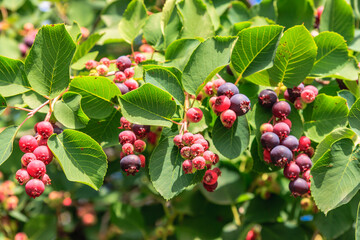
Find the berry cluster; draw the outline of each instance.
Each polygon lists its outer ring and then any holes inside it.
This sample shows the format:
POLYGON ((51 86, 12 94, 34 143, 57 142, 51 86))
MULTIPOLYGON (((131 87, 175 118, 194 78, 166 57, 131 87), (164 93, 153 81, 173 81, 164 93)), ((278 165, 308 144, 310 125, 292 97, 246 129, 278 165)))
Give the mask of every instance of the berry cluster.
POLYGON ((20 138, 19 143, 20 150, 25 153, 21 158, 22 168, 16 172, 16 178, 20 185, 25 185, 25 191, 29 196, 34 198, 38 197, 43 193, 45 189, 45 185, 50 185, 51 181, 50 177, 46 173, 46 166, 53 160, 53 155, 47 145, 47 141, 50 136, 54 133, 54 127, 50 122, 46 121, 38 122, 34 127, 36 133, 35 137, 30 135, 26 135, 20 138))
POLYGON ((267 89, 260 92, 258 99, 260 104, 264 107, 271 108, 273 113, 274 125, 267 123, 261 125, 260 130, 262 135, 260 140, 264 150, 263 154, 265 162, 273 164, 284 169, 284 176, 291 180, 289 188, 293 196, 300 196, 307 193, 310 193, 310 169, 312 165, 312 162, 310 158, 313 154, 313 150, 310 146, 311 142, 310 139, 304 136, 298 140, 295 136, 290 135, 291 125, 291 121, 287 118, 291 111, 290 105, 284 101, 278 101, 276 93, 271 90, 267 89), (301 173, 303 177, 299 177, 301 173))
POLYGON ((39 30, 35 29, 33 24, 31 23, 26 23, 20 33, 23 37, 24 35, 23 42, 19 44, 19 49, 23 57, 25 57, 26 56, 28 51, 34 43, 36 35, 38 31, 39 30))
POLYGON ((304 109, 306 106, 306 104, 313 102, 318 94, 318 92, 317 88, 311 85, 305 86, 302 83, 296 87, 291 88, 287 88, 287 89, 284 93, 284 98, 289 101, 293 103, 296 109, 304 109))
POLYGON ((48 203, 50 207, 57 208, 61 206, 61 205, 67 207, 71 206, 72 205, 72 201, 71 196, 69 192, 59 191, 53 191, 49 193, 48 198, 48 203))
POLYGON ((120 122, 121 124, 120 129, 127 129, 119 134, 119 141, 122 146, 122 151, 120 154, 120 163, 121 169, 129 175, 131 174, 134 175, 139 171, 140 167, 145 167, 146 160, 144 155, 140 154, 145 150, 146 144, 144 140, 148 135, 150 131, 150 126, 145 125, 133 124, 128 121, 123 117, 121 117, 120 122))
POLYGON ((185 174, 190 174, 194 173, 198 170, 208 169, 205 173, 203 180, 203 185, 206 190, 210 192, 214 191, 218 185, 217 180, 221 173, 220 168, 215 168, 211 170, 212 165, 218 164, 219 159, 218 155, 209 150, 209 144, 207 140, 200 134, 194 134, 187 132, 182 135, 180 134, 175 136, 173 141, 178 148, 180 148, 180 152, 181 156, 185 159, 182 164, 182 168, 185 174))
POLYGON ((221 78, 206 83, 202 91, 206 95, 211 97, 209 101, 211 107, 216 114, 220 116, 221 121, 226 128, 231 128, 235 121, 237 117, 246 114, 250 110, 251 104, 249 99, 246 95, 239 93, 239 90, 234 83, 226 82, 221 78))
POLYGON ((16 197, 14 191, 15 187, 15 183, 11 181, 7 180, 0 184, 0 203, 3 203, 5 210, 10 211, 15 209, 18 205, 19 200, 17 196, 16 197))

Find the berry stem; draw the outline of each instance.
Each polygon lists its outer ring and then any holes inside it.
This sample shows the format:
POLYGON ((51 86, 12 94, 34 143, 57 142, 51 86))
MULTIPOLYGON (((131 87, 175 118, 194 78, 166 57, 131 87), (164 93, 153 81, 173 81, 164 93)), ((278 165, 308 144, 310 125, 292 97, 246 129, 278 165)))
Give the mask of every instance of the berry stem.
POLYGON ((106 74, 106 77, 110 76, 115 75, 116 71, 111 71, 113 72, 108 72, 108 74, 106 74))
POLYGON ((135 55, 134 50, 133 42, 131 42, 131 47, 132 55, 133 59, 135 59, 135 55))
POLYGON ((224 79, 217 73, 216 76, 220 79, 224 79))
POLYGON ((25 108, 13 106, 7 106, 7 108, 18 109, 16 110, 21 110, 29 112, 32 112, 33 110, 25 108))
POLYGON ((54 107, 56 103, 69 89, 69 87, 67 87, 62 93, 53 99, 53 101, 49 100, 49 110, 45 118, 45 121, 49 121, 50 118, 53 111, 54 107))
POLYGON ((234 205, 231 205, 231 209, 234 217, 235 224, 238 226, 242 225, 241 224, 241 221, 238 209, 237 209, 236 205, 232 204, 234 205))
POLYGON ((237 79, 235 83, 233 84, 237 85, 239 82, 242 76, 242 74, 240 74, 237 79))
POLYGON ((50 102, 50 100, 48 100, 35 109, 28 113, 28 116, 31 117, 42 108, 50 102))

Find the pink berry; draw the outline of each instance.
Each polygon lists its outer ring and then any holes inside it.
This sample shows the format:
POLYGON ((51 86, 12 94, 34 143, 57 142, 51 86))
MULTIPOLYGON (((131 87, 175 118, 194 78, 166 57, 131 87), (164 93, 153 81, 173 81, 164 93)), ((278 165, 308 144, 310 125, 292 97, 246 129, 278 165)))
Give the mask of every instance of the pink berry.
POLYGON ((284 176, 292 181, 299 177, 300 171, 301 173, 300 167, 293 161, 286 165, 283 172, 284 176))
POLYGON ((125 145, 123 144, 128 143, 134 144, 135 140, 136 140, 136 136, 135 135, 132 131, 126 130, 122 132, 119 135, 119 141, 121 145, 125 145))
POLYGON ((298 147, 300 151, 305 151, 309 148, 311 144, 311 140, 307 137, 306 136, 302 136, 299 140, 299 147, 298 147))
POLYGON ((194 143, 193 142, 194 137, 192 133, 188 132, 186 134, 185 132, 183 136, 182 134, 182 143, 185 145, 190 146, 194 143))
POLYGON ((139 64, 140 63, 146 60, 146 57, 142 54, 138 53, 140 54, 136 54, 134 58, 134 61, 139 64))
POLYGON ((183 145, 182 139, 182 135, 176 135, 173 140, 174 144, 178 147, 181 148, 183 145))
POLYGON ((100 60, 100 64, 102 64, 106 66, 107 67, 111 66, 110 65, 110 60, 107 58, 105 57, 100 60))
POLYGON ((138 82, 132 79, 129 79, 125 81, 124 84, 128 87, 130 91, 137 89, 139 86, 138 82))
POLYGON ((16 176, 15 177, 17 181, 18 181, 20 185, 26 184, 30 179, 30 176, 26 169, 20 169, 16 172, 16 176))
POLYGON ((140 158, 141 164, 141 168, 144 168, 146 164, 146 159, 144 155, 140 154, 137 156, 140 158))
POLYGON ((91 70, 91 69, 95 69, 97 67, 98 63, 94 60, 91 60, 87 61, 85 65, 86 69, 91 70))
POLYGON ((41 160, 46 165, 47 165, 52 161, 53 157, 53 155, 50 149, 46 146, 38 146, 34 151, 34 155, 36 156, 37 160, 41 160))
POLYGON ((39 179, 46 185, 51 185, 51 181, 50 177, 46 174, 45 174, 39 179))
POLYGON ((287 124, 291 130, 292 124, 292 123, 290 119, 286 118, 287 119, 279 119, 275 122, 278 123, 283 122, 287 124))
POLYGON ((191 144, 190 151, 192 156, 194 157, 198 156, 202 156, 202 155, 204 152, 205 151, 202 145, 200 144, 193 144, 192 146, 191 144))
POLYGON ((302 174, 302 178, 308 182, 309 182, 311 177, 310 170, 310 169, 306 171, 302 174))
POLYGON ((54 130, 52 124, 50 122, 46 121, 42 121, 37 124, 37 132, 40 136, 44 138, 48 138, 52 135, 54 130))
POLYGON ((215 184, 211 185, 209 185, 204 182, 203 181, 203 186, 208 192, 212 192, 215 191, 216 187, 217 189, 218 183, 217 181, 215 184))
POLYGON ((203 182, 208 185, 212 185, 216 183, 218 178, 218 177, 217 173, 213 170, 207 170, 205 173, 205 174, 203 178, 203 182))
POLYGON ((191 154, 191 148, 187 146, 185 146, 181 148, 180 153, 183 158, 186 159, 190 158, 191 154))
POLYGON ((131 129, 131 125, 132 125, 128 120, 127 121, 125 117, 121 117, 120 122, 121 126, 119 127, 122 129, 131 129))
POLYGON ((124 145, 123 143, 122 150, 125 155, 129 155, 134 153, 134 145, 130 143, 125 143, 124 145))
POLYGON ((132 78, 134 75, 134 68, 128 68, 124 70, 124 73, 127 79, 132 78))
POLYGON ((216 93, 218 89, 218 88, 225 83, 226 83, 224 79, 220 78, 213 81, 213 89, 216 93))
POLYGON ((193 170, 193 164, 191 160, 185 160, 182 164, 182 168, 185 174, 191 174, 193 170))
MULTIPOLYGON (((222 95, 217 97, 213 106, 213 109, 218 112, 222 112, 230 108, 231 103, 230 99, 226 96, 224 95, 222 95)), ((236 114, 235 115, 236 117, 236 114)))
POLYGON ((198 140, 200 139, 204 139, 204 138, 201 134, 197 133, 199 134, 194 134, 194 135, 193 139, 194 143, 198 140))
POLYGON ((213 87, 213 82, 209 82, 205 84, 204 89, 205 94, 209 95, 207 96, 212 96, 214 94, 213 87))
POLYGON ((146 143, 142 140, 136 140, 134 143, 134 148, 136 152, 140 153, 144 151, 146 147, 146 143))
POLYGON ((195 157, 192 161, 192 162, 194 166, 197 170, 201 170, 205 168, 205 166, 206 162, 204 158, 200 156, 195 157))
POLYGON ((210 98, 209 101, 210 106, 213 108, 214 105, 217 98, 218 97, 214 96, 210 98))
POLYGON ((106 76, 109 70, 107 66, 102 64, 100 66, 99 64, 96 68, 97 73, 101 76, 106 76))
POLYGON ((22 137, 21 137, 19 141, 19 146, 21 151, 25 153, 29 153, 34 151, 38 146, 37 140, 32 136, 30 135, 26 135, 22 137))
POLYGON ((305 102, 306 103, 310 103, 314 101, 316 96, 314 92, 312 90, 308 89, 304 89, 301 93, 301 100, 305 102))
POLYGON ((44 163, 42 161, 38 160, 33 160, 35 161, 30 162, 28 166, 27 167, 27 171, 31 177, 36 178, 41 178, 46 172, 46 167, 44 163))
POLYGON ((26 153, 22 156, 21 160, 22 166, 26 167, 31 161, 36 160, 36 156, 32 153, 26 153))
POLYGON ((124 82, 126 80, 126 76, 124 72, 120 71, 119 71, 115 73, 114 80, 116 82, 124 82))
POLYGON ((195 123, 200 122, 203 117, 203 112, 198 108, 190 108, 186 113, 186 115, 189 121, 195 123))
POLYGON ((125 71, 124 70, 131 67, 131 60, 126 56, 121 56, 116 60, 116 64, 117 68, 121 71, 125 71))
POLYGON ((28 239, 27 235, 23 232, 20 232, 16 234, 14 238, 14 240, 28 240, 28 239))
POLYGON ((315 86, 309 85, 305 87, 304 90, 310 90, 314 92, 315 96, 319 95, 318 94, 318 90, 315 86))
POLYGON ((265 133, 266 132, 273 132, 273 125, 269 123, 265 123, 260 126, 260 130, 261 134, 265 133))
POLYGON ((212 151, 207 150, 207 152, 206 150, 203 154, 203 158, 205 159, 206 163, 211 163, 212 165, 215 161, 216 156, 215 155, 212 151))
POLYGON ((201 144, 203 147, 205 151, 209 148, 209 144, 208 141, 202 138, 203 139, 199 139, 195 141, 194 140, 194 144, 201 144))
POLYGON ((273 128, 273 132, 278 135, 280 139, 283 139, 287 137, 290 133, 290 129, 288 125, 285 123, 282 122, 275 124, 273 128))
POLYGON ((37 179, 31 179, 25 186, 25 190, 28 195, 33 198, 39 197, 44 191, 45 190, 45 186, 43 182, 41 180, 37 179))
POLYGON ((303 98, 299 97, 295 99, 294 103, 294 107, 299 110, 304 109, 306 105, 306 103, 301 99, 303 98))
POLYGON ((231 128, 237 118, 236 114, 233 110, 229 109, 224 111, 223 111, 220 116, 220 119, 223 124, 223 126, 227 128, 231 128))

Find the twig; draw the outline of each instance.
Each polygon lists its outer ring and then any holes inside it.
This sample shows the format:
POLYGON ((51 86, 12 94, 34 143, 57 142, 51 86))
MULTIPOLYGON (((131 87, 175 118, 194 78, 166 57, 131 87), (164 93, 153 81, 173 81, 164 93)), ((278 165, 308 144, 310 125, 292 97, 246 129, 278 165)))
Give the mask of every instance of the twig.
POLYGON ((31 117, 42 108, 50 102, 50 100, 47 100, 47 101, 40 105, 40 106, 33 110, 29 113, 28 114, 29 117, 31 117))
POLYGON ((220 79, 224 79, 217 73, 216 76, 220 79))
POLYGON ((240 80, 242 76, 242 74, 240 74, 235 83, 236 86, 240 80))
POLYGON ((9 108, 21 110, 29 112, 32 112, 33 110, 25 108, 13 106, 7 106, 7 108, 9 108))

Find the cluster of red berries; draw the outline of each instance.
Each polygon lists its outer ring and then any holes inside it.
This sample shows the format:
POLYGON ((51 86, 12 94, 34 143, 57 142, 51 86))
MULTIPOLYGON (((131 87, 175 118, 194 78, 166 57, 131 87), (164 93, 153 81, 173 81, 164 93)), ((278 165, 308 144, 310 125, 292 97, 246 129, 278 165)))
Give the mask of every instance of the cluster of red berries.
POLYGON ((144 140, 148 135, 150 131, 150 126, 145 125, 133 124, 128 121, 123 117, 121 117, 120 122, 121 126, 119 127, 122 129, 127 129, 119 134, 119 141, 122 146, 122 151, 120 154, 120 165, 121 169, 129 175, 131 174, 134 175, 139 171, 140 167, 145 167, 146 160, 144 155, 140 154, 145 150, 146 144, 144 140))
POLYGON ((284 93, 284 98, 289 101, 293 103, 296 109, 304 109, 306 106, 306 104, 313 102, 318 94, 318 92, 317 88, 311 85, 303 86, 305 85, 301 83, 301 84, 295 87, 291 88, 287 88, 287 89, 284 93))
POLYGON ((50 136, 54 133, 54 127, 50 122, 46 121, 38 122, 34 127, 36 133, 35 137, 30 135, 26 135, 20 138, 19 143, 20 150, 25 153, 21 158, 22 168, 16 172, 16 178, 20 185, 25 185, 25 191, 29 196, 34 198, 38 197, 43 193, 45 189, 45 185, 50 185, 51 181, 50 177, 46 173, 46 166, 53 160, 53 155, 47 145, 47 141, 50 136))
POLYGON ((16 209, 16 208, 18 205, 19 200, 17 196, 16 197, 14 191, 15 187, 15 183, 13 181, 7 180, 0 184, 0 203, 3 203, 5 210, 10 211, 16 209))
POLYGON ((218 115, 220 115, 220 119, 223 125, 227 128, 231 128, 238 116, 241 116, 245 114, 250 110, 251 104, 249 98, 245 95, 240 93, 238 89, 235 84, 228 82, 221 78, 206 83, 202 91, 205 95, 210 96, 210 105, 214 112, 218 115))
POLYGON ((180 134, 175 136, 173 140, 175 145, 180 148, 180 152, 181 156, 185 159, 182 164, 182 168, 185 174, 190 174, 194 173, 199 170, 207 169, 203 178, 202 182, 205 189, 210 192, 213 192, 216 188, 218 184, 217 180, 221 173, 220 169, 218 168, 211 169, 213 165, 217 164, 219 160, 219 156, 208 149, 209 149, 209 144, 207 140, 200 134, 194 134, 187 132, 182 135, 180 134))
POLYGON ((268 108, 272 108, 273 117, 274 121, 274 125, 267 123, 262 124, 260 128, 262 135, 260 140, 264 149, 263 156, 265 162, 279 167, 284 168, 284 176, 291 180, 289 188, 293 196, 297 197, 310 192, 310 169, 312 166, 311 158, 314 152, 310 146, 311 142, 310 139, 304 136, 299 140, 294 136, 289 134, 292 126, 291 121, 287 118, 291 111, 290 105, 284 101, 279 101, 275 92, 268 89, 262 91, 261 91, 258 98, 260 105, 268 108), (303 177, 299 177, 301 173, 303 177))

